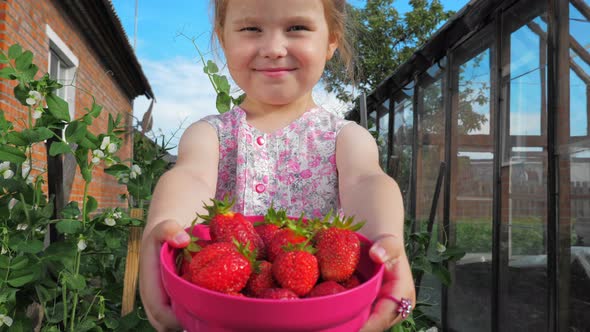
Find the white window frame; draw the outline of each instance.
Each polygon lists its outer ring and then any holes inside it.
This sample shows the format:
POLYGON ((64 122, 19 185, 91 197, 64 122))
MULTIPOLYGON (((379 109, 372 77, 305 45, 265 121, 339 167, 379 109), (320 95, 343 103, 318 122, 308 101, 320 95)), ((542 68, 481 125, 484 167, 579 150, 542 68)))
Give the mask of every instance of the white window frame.
POLYGON ((48 71, 50 75, 54 75, 51 68, 53 61, 59 61, 58 68, 61 69, 58 74, 58 82, 64 85, 64 87, 58 91, 58 95, 68 102, 70 118, 75 119, 75 83, 77 70, 79 66, 79 62, 78 58, 52 28, 47 23, 46 28, 46 33, 49 40, 48 65, 48 71))

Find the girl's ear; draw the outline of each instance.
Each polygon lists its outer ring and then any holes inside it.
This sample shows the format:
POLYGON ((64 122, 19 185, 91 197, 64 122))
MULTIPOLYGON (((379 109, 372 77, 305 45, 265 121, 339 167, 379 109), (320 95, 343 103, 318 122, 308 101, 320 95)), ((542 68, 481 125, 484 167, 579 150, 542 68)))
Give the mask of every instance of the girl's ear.
POLYGON ((218 27, 215 29, 215 33, 219 42, 221 47, 224 48, 224 45, 223 32, 222 28, 218 27))
POLYGON ((326 60, 330 60, 333 56, 339 45, 338 44, 338 39, 336 35, 334 34, 332 34, 329 39, 328 44, 328 46, 326 60))

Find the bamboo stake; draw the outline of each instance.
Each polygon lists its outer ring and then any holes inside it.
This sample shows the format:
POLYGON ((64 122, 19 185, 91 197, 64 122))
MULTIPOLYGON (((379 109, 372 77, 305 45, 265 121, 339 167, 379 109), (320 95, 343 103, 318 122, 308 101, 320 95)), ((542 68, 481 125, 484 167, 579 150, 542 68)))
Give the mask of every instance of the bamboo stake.
MULTIPOLYGON (((134 310, 139 272, 139 255, 142 232, 143 231, 142 227, 136 226, 130 226, 129 231, 128 246, 125 270, 122 303, 121 316, 125 316, 134 310)), ((143 209, 133 208, 130 212, 130 217, 138 219, 143 219, 143 209)))

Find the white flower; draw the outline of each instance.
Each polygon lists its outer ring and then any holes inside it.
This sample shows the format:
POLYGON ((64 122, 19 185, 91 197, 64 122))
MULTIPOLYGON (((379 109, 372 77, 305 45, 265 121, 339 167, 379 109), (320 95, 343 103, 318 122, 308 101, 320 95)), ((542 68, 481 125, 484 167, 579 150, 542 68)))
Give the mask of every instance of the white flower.
POLYGON ((104 313, 99 312, 98 317, 99 320, 103 319, 105 317, 104 313))
POLYGON ((116 219, 118 219, 122 218, 122 212, 118 211, 113 213, 113 217, 116 219))
POLYGON ((10 317, 6 315, 2 314, 0 314, 0 326, 6 325, 6 326, 10 327, 13 323, 13 319, 10 317))
POLYGON ((42 111, 38 110, 35 110, 32 114, 32 118, 35 119, 39 119, 42 115, 42 111))
POLYGON ((32 90, 30 92, 29 90, 28 98, 26 98, 26 104, 31 106, 35 105, 42 99, 42 95, 38 91, 32 90))
POLYGON ((116 219, 108 217, 110 218, 105 218, 104 222, 106 222, 104 223, 109 226, 113 226, 117 223, 116 222, 115 220, 116 219))
POLYGON ((106 150, 110 143, 110 138, 109 136, 105 136, 102 141, 100 148, 102 150, 106 150))
POLYGON ((118 146, 114 143, 110 143, 107 148, 107 152, 111 154, 113 154, 118 150, 118 146))
POLYGON ((96 165, 97 164, 101 161, 104 157, 105 156, 103 151, 96 149, 98 150, 94 150, 93 153, 92 163, 96 165))
POLYGON ((23 231, 27 229, 28 227, 28 225, 23 223, 19 224, 18 224, 16 228, 16 230, 21 230, 23 231))
POLYGON ((5 248, 7 247, 2 246, 0 254, 4 255, 5 254, 9 251, 5 248))
POLYGON ((39 92, 35 90, 31 90, 30 92, 29 90, 29 97, 31 97, 37 100, 41 100, 42 98, 42 94, 39 92))
POLYGON ((138 165, 134 164, 133 166, 132 164, 131 171, 137 173, 139 175, 143 174, 141 169, 138 165))
POLYGON ((4 179, 8 179, 14 176, 14 172, 10 169, 10 163, 7 161, 5 162, 0 163, 0 174, 4 179))
POLYGON ((46 232, 46 228, 39 226, 41 227, 38 227, 34 230, 38 233, 41 234, 45 234, 46 232))
POLYGON ((14 177, 14 173, 13 171, 9 169, 10 170, 5 170, 2 174, 2 175, 4 178, 5 179, 10 179, 13 175, 14 177))
POLYGON ((11 208, 15 208, 14 207, 18 202, 18 200, 14 198, 11 198, 11 199, 8 204, 8 209, 11 210, 13 209, 11 208))
POLYGON ((77 244, 78 250, 81 251, 85 250, 87 248, 87 244, 85 239, 84 238, 80 238, 77 244))
POLYGON ((444 246, 441 242, 437 243, 437 245, 436 249, 438 253, 444 253, 446 250, 445 244, 444 246))

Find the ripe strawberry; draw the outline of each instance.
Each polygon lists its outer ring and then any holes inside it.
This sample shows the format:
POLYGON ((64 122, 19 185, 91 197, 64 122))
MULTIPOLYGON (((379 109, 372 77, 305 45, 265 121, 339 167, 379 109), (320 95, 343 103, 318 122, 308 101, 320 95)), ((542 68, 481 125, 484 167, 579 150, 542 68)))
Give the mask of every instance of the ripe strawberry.
POLYGON ((315 237, 315 243, 317 250, 316 256, 319 264, 321 275, 324 280, 329 280, 339 282, 345 281, 351 277, 357 267, 360 257, 360 241, 354 232, 362 227, 363 223, 356 224, 352 225, 352 217, 342 221, 339 217, 335 217, 333 222, 325 229, 320 230, 315 237))
POLYGON ((270 288, 278 288, 277 284, 273 278, 272 273, 272 264, 267 261, 261 261, 255 263, 255 268, 249 279, 245 289, 246 293, 255 297, 260 297, 263 290, 270 288))
POLYGON ((268 247, 270 243, 272 238, 278 230, 284 226, 288 221, 288 219, 286 215, 286 211, 282 209, 277 210, 276 211, 272 205, 268 210, 264 217, 264 221, 254 224, 256 232, 260 235, 266 247, 268 247))
POLYGON ((267 247, 267 257, 270 262, 274 262, 276 258, 283 250, 286 245, 293 244, 297 244, 302 243, 308 241, 306 230, 300 226, 296 225, 297 221, 291 221, 293 220, 287 222, 286 227, 279 230, 275 234, 267 247))
POLYGON ((191 281, 199 286, 224 293, 231 293, 240 292, 246 284, 252 271, 252 266, 253 258, 250 252, 236 241, 234 243, 226 242, 213 243, 199 251, 192 259, 190 266, 191 281))
POLYGON ((281 300, 298 299, 299 297, 295 293, 290 290, 282 288, 270 288, 263 290, 260 295, 260 298, 276 299, 281 300))
POLYGON ((208 215, 199 215, 199 217, 205 220, 204 224, 208 224, 211 238, 215 242, 231 242, 235 239, 244 246, 249 243, 248 247, 250 251, 258 250, 262 252, 264 249, 263 242, 255 231, 251 222, 247 220, 241 213, 235 213, 230 211, 236 201, 231 201, 226 197, 223 201, 211 199, 212 204, 203 206, 208 211, 208 215))
POLYGON ((342 286, 346 288, 347 289, 351 289, 356 287, 361 284, 360 280, 359 279, 356 275, 357 274, 353 274, 350 278, 342 282, 341 281, 342 286))
POLYGON ((313 254, 313 249, 305 243, 286 249, 291 251, 282 252, 278 255, 273 263, 272 268, 273 275, 275 279, 282 287, 290 290, 299 296, 303 296, 310 292, 318 280, 319 274, 318 262, 316 258, 313 254))
POLYGON ((330 295, 339 293, 345 291, 346 289, 345 287, 333 281, 325 281, 316 285, 310 292, 307 296, 308 297, 316 297, 330 295))

